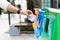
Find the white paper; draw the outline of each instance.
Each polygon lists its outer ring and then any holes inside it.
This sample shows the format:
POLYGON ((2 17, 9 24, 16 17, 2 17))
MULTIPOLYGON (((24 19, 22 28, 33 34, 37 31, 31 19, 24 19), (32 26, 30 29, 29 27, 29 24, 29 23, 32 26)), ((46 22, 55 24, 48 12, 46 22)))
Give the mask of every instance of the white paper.
POLYGON ((28 17, 28 21, 29 20, 32 22, 36 20, 36 16, 33 14, 28 15, 31 17, 28 17))

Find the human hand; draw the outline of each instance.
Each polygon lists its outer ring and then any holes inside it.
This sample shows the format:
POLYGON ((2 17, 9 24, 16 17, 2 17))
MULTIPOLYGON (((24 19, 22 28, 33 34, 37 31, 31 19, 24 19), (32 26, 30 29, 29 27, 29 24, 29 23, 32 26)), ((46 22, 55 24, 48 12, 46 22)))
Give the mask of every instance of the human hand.
POLYGON ((28 16, 33 13, 31 10, 21 10, 20 13, 28 16))

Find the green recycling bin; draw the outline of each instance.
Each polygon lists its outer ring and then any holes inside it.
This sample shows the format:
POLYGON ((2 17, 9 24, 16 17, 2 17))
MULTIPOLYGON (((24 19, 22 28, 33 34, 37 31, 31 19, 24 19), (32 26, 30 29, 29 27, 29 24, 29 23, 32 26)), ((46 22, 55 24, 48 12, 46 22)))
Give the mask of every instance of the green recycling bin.
POLYGON ((49 10, 49 12, 53 14, 54 13, 55 14, 54 16, 55 16, 55 21, 54 21, 54 24, 52 28, 51 40, 60 40, 60 10, 56 9, 49 8, 48 10, 49 10), (54 12, 52 13, 52 12, 54 12))
POLYGON ((53 40, 60 40, 60 15, 57 11, 55 17, 55 22, 53 28, 52 39, 53 40))
MULTIPOLYGON (((45 14, 46 18, 49 18, 49 24, 48 28, 46 29, 48 29, 48 33, 47 34, 48 38, 45 36, 48 40, 60 40, 60 10, 51 8, 47 8, 46 10, 45 8, 45 14), (51 17, 49 17, 49 16, 50 16, 51 17)), ((46 23, 45 22, 45 24, 46 24, 46 23)), ((44 28, 43 27, 43 29, 44 29, 44 28)), ((45 35, 45 34, 44 33, 44 35, 45 35)))

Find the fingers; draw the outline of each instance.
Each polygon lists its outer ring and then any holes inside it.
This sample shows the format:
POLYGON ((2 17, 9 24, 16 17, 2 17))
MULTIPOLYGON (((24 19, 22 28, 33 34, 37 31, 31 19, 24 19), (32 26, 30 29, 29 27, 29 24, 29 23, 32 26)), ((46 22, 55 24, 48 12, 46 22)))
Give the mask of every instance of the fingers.
POLYGON ((33 13, 31 10, 27 10, 27 12, 29 15, 33 13))
POLYGON ((28 10, 20 10, 22 11, 20 12, 28 17, 31 17, 29 15, 33 13, 32 11, 28 10))

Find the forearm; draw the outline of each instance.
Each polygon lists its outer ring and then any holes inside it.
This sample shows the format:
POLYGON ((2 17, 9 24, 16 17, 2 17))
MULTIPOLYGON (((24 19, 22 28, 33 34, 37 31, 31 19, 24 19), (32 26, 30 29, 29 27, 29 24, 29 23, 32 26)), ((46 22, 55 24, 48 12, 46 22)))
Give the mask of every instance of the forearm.
POLYGON ((17 13, 18 9, 19 8, 12 6, 14 5, 9 4, 7 7, 7 9, 8 11, 17 13))

